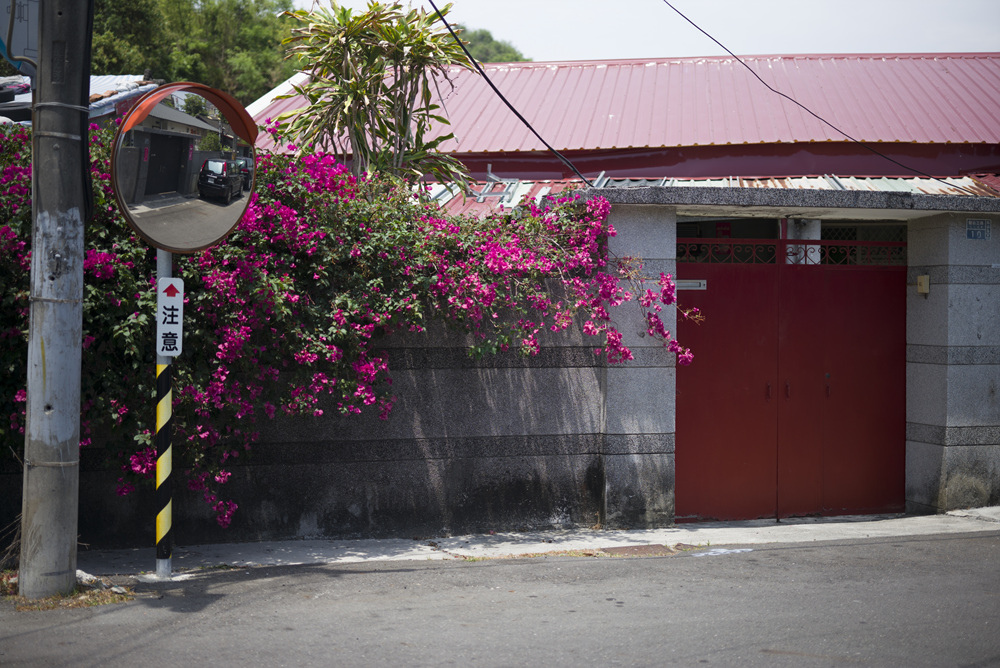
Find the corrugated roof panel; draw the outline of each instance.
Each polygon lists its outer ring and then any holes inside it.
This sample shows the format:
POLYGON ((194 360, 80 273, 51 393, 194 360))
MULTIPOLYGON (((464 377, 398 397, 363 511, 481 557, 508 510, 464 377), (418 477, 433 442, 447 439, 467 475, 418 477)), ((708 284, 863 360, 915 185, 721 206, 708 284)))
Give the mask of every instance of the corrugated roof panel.
MULTIPOLYGON (((600 64, 595 67, 569 67, 563 96, 550 100, 550 105, 559 118, 558 124, 553 126, 559 146, 566 150, 583 148, 587 143, 594 142, 600 143, 599 133, 595 132, 595 109, 605 108, 605 112, 613 103, 613 92, 608 88, 617 82, 617 77, 610 76, 609 68, 600 64), (577 112, 585 107, 589 113, 583 114, 577 112)), ((539 129, 540 134, 544 137, 548 136, 539 129)))
POLYGON ((989 186, 990 178, 1000 187, 1000 179, 995 175, 977 175, 977 177, 958 177, 939 180, 919 177, 896 178, 892 177, 819 176, 754 178, 732 177, 701 179, 687 179, 675 178, 667 180, 647 179, 612 178, 600 186, 608 188, 627 188, 661 186, 678 187, 755 188, 897 192, 920 194, 989 197, 1000 198, 1000 189, 989 186))
POLYGON ((1000 123, 1000 109, 997 105, 995 91, 990 91, 988 87, 990 79, 987 72, 983 71, 984 62, 972 61, 969 68, 954 72, 951 84, 954 94, 965 102, 964 109, 957 110, 956 116, 967 129, 963 131, 969 134, 979 134, 980 141, 985 142, 989 141, 981 131, 983 125, 997 127, 1000 123))
POLYGON ((984 185, 996 191, 1000 192, 1000 175, 994 174, 976 174, 974 177, 978 185, 984 185))
POLYGON ((916 87, 934 93, 917 97, 909 101, 909 108, 913 111, 915 126, 911 133, 918 139, 928 139, 935 136, 941 137, 947 142, 953 141, 956 136, 954 123, 951 117, 959 114, 958 109, 952 109, 950 114, 948 107, 953 106, 946 98, 951 97, 948 93, 946 81, 939 77, 935 68, 923 68, 919 73, 911 69, 896 67, 896 63, 888 63, 888 69, 894 75, 890 82, 894 87, 897 95, 903 96, 906 90, 911 90, 916 87))
MULTIPOLYGON (((547 69, 519 68, 519 76, 523 79, 531 82, 530 94, 518 95, 510 99, 513 105, 523 114, 525 109, 529 109, 532 116, 526 117, 534 127, 558 128, 557 136, 543 135, 554 146, 563 146, 564 138, 570 134, 563 126, 567 122, 578 120, 575 116, 567 118, 567 107, 572 104, 568 98, 582 87, 574 84, 573 78, 580 75, 578 71, 568 70, 560 77, 553 77, 547 69), (550 103, 553 97, 564 102, 557 104, 550 103), (543 100, 542 104, 536 104, 535 100, 543 100), (538 124, 533 118, 539 118, 538 124)), ((544 150, 543 146, 511 112, 504 109, 505 128, 503 136, 498 144, 507 146, 509 150, 527 151, 544 150)), ((514 93, 520 92, 515 88, 514 93)))
MULTIPOLYGON (((489 64, 483 66, 493 82, 546 140, 557 150, 595 150, 615 148, 700 146, 705 145, 846 141, 840 134, 791 102, 771 92, 732 57, 489 64)), ((755 56, 743 59, 767 84, 794 98, 857 140, 868 142, 947 143, 1000 143, 1000 53, 952 54, 755 56)), ((452 75, 456 90, 441 89, 457 140, 444 143, 443 150, 476 153, 544 150, 544 146, 518 121, 474 71, 456 70, 452 75)), ((252 106, 257 121, 300 106, 302 102, 288 100, 252 106)), ((262 134, 261 146, 269 140, 262 134)))
MULTIPOLYGON (((860 89, 871 91, 868 104, 864 105, 856 101, 850 118, 845 119, 844 124, 851 127, 863 127, 877 120, 891 126, 906 128, 906 132, 912 141, 927 142, 931 134, 925 131, 926 124, 919 121, 908 105, 892 105, 892 99, 898 98, 903 86, 891 62, 885 62, 883 67, 859 67, 857 62, 845 62, 842 71, 849 70, 856 73, 852 77, 861 80, 860 89)), ((850 72, 845 72, 840 87, 848 87, 852 76, 850 72)), ((876 132, 868 131, 867 135, 876 137, 876 132)), ((857 101, 857 94, 852 92, 852 96, 857 101)), ((872 141, 869 139, 857 138, 861 141, 872 141)), ((901 139, 902 135, 897 134, 894 138, 901 139)))
MULTIPOLYGON (((610 86, 602 87, 606 92, 602 96, 604 104, 601 114, 592 116, 593 135, 600 144, 615 148, 625 145, 630 145, 635 142, 635 126, 638 119, 648 112, 649 102, 642 87, 643 67, 632 67, 617 77, 609 68, 600 73, 605 77, 612 79, 610 86), (636 113, 630 117, 627 126, 623 123, 623 116, 616 101, 622 98, 639 100, 640 104, 636 108, 636 113)), ((578 148, 584 148, 581 141, 578 148)))
MULTIPOLYGON (((830 83, 816 86, 802 80, 804 72, 801 62, 794 58, 777 60, 772 63, 775 79, 773 87, 809 108, 817 110, 818 115, 826 117, 836 124, 845 108, 850 108, 857 103, 851 100, 851 93, 837 86, 839 99, 837 107, 831 107, 824 92, 824 88, 836 86, 836 69, 828 67, 834 63, 820 62, 816 63, 816 73, 819 79, 830 83)), ((774 112, 779 114, 783 112, 789 123, 789 135, 780 141, 798 141, 825 142, 833 139, 831 128, 798 105, 786 98, 770 93, 770 97, 781 105, 781 111, 774 112)))
MULTIPOLYGON (((817 63, 820 78, 831 83, 806 87, 801 94, 806 100, 803 104, 818 115, 826 119, 830 126, 800 107, 795 111, 808 128, 803 132, 816 134, 816 141, 842 141, 846 138, 831 125, 841 129, 845 126, 859 126, 868 116, 879 116, 872 113, 876 104, 874 97, 867 103, 858 99, 855 90, 844 83, 851 68, 848 61, 830 60, 817 63)), ((796 67, 800 65, 799 61, 794 61, 790 64, 796 67)), ((793 98, 798 99, 797 93, 789 93, 793 98)), ((784 104, 794 104, 787 100, 784 104)), ((862 71, 858 75, 865 76, 862 71)))
MULTIPOLYGON (((774 100, 769 100, 767 104, 752 105, 748 104, 740 104, 748 115, 753 114, 759 121, 756 127, 748 127, 746 132, 740 138, 739 143, 776 143, 782 141, 782 138, 790 136, 792 129, 787 115, 781 106, 782 102, 776 95, 774 100)), ((743 77, 739 79, 741 86, 739 92, 742 100, 751 100, 756 89, 767 90, 747 69, 734 62, 733 63, 743 71, 743 77)), ((775 86, 775 76, 769 62, 762 63, 751 61, 746 63, 768 85, 775 86)))
MULTIPOLYGON (((921 178, 871 178, 836 176, 749 178, 732 177, 703 179, 679 179, 610 178, 599 185, 604 188, 673 187, 785 189, 808 190, 842 190, 909 193, 916 194, 989 197, 1000 198, 1000 178, 993 174, 960 177, 941 180, 921 178)), ((448 214, 482 215, 502 209, 508 209, 538 201, 541 196, 581 187, 579 180, 542 180, 538 181, 521 181, 509 186, 510 197, 487 197, 480 203, 475 196, 463 198, 460 194, 444 192, 442 187, 434 185, 431 192, 448 214)), ((487 192, 502 193, 509 184, 494 183, 487 192)), ((477 193, 483 189, 483 183, 473 184, 473 188, 477 193)))
POLYGON ((644 88, 651 97, 651 103, 645 107, 640 122, 635 123, 634 128, 635 134, 645 140, 640 144, 644 147, 648 146, 654 137, 665 137, 665 122, 667 117, 671 112, 669 105, 670 99, 670 79, 660 75, 660 66, 655 63, 648 63, 643 68, 645 79, 644 88), (662 78, 663 84, 659 84, 662 78))
MULTIPOLYGON (((834 176, 751 178, 732 177, 705 179, 644 179, 612 178, 600 185, 605 188, 672 187, 788 189, 813 190, 844 190, 963 196, 1000 197, 1000 192, 985 185, 985 179, 992 178, 1000 185, 1000 180, 994 175, 982 175, 977 178, 963 177, 940 180, 921 178, 870 178, 834 176)), ((514 185, 510 197, 487 197, 480 203, 474 195, 464 198, 459 194, 443 192, 443 188, 436 187, 431 191, 448 214, 484 215, 502 209, 509 209, 538 201, 540 197, 580 187, 581 183, 576 180, 544 180, 540 181, 521 181, 514 185)), ((505 184, 496 183, 488 190, 497 193, 504 191, 505 184)), ((472 185, 475 191, 482 191, 482 183, 472 185)))
POLYGON ((741 105, 742 98, 740 86, 747 78, 745 72, 738 72, 728 69, 720 69, 719 83, 721 88, 719 98, 722 103, 723 112, 721 116, 723 130, 719 133, 720 143, 728 144, 734 142, 729 137, 746 137, 756 135, 757 129, 748 123, 752 114, 745 113, 741 105), (735 132, 729 132, 727 128, 733 128, 735 132))
MULTIPOLYGON (((612 80, 608 86, 602 86, 605 92, 601 95, 602 103, 602 113, 590 119, 593 130, 592 136, 601 144, 614 148, 632 143, 636 134, 636 124, 643 115, 647 113, 650 102, 642 88, 643 73, 640 68, 631 68, 617 76, 609 67, 603 71, 603 76, 612 80), (617 101, 622 96, 637 99, 636 113, 629 117, 626 124, 617 101)), ((583 142, 578 139, 574 143, 580 144, 582 149, 583 142)))
POLYGON ((617 110, 614 114, 620 131, 620 144, 628 145, 639 144, 643 146, 647 146, 651 137, 655 114, 665 112, 667 103, 666 90, 667 86, 658 86, 659 74, 657 65, 648 63, 635 68, 634 76, 630 82, 630 92, 641 97, 642 102, 637 108, 637 112, 630 120, 617 110))
POLYGON ((679 146, 686 146, 693 145, 698 135, 696 124, 698 119, 697 109, 703 103, 697 98, 701 91, 694 88, 692 84, 695 74, 695 63, 681 63, 679 67, 670 67, 664 63, 664 75, 669 77, 672 71, 677 86, 673 92, 673 100, 680 100, 680 114, 666 118, 662 134, 657 137, 660 141, 649 145, 653 146, 667 142, 672 138, 679 146))

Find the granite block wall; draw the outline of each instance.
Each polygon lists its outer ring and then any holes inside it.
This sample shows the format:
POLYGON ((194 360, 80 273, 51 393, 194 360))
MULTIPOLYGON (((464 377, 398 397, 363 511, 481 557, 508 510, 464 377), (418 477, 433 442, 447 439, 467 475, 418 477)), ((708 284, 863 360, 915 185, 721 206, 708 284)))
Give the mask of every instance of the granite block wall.
POLYGON ((914 512, 935 512, 1000 503, 1000 236, 996 233, 1000 220, 997 216, 946 214, 910 222, 908 233, 907 354, 907 442, 906 493, 908 509, 914 512), (969 218, 990 220, 991 234, 987 240, 967 234, 969 218), (929 293, 925 296, 916 292, 917 276, 929 276, 929 293))

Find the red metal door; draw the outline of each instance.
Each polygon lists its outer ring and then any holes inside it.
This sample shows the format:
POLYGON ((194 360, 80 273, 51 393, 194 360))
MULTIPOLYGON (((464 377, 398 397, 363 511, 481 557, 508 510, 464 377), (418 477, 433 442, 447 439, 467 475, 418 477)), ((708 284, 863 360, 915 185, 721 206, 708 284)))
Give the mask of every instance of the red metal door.
POLYGON ((844 316, 827 318, 823 399, 824 500, 822 512, 829 515, 903 511, 905 490, 905 267, 870 267, 863 271, 833 268, 826 269, 828 281, 825 298, 832 315, 838 313, 844 316))
POLYGON ((678 521, 900 511, 903 507, 905 432, 905 266, 846 266, 838 258, 847 256, 844 243, 814 244, 817 254, 813 261, 797 264, 785 263, 785 241, 751 242, 714 242, 708 256, 723 263, 678 263, 678 278, 708 280, 705 291, 683 291, 680 296, 684 306, 699 306, 708 318, 704 324, 678 323, 678 338, 696 352, 695 364, 677 370, 677 422, 675 514, 678 521), (769 245, 773 253, 758 251, 769 245))
POLYGON ((678 445, 675 450, 675 516, 678 521, 701 519, 739 519, 774 516, 776 485, 776 399, 777 299, 774 266, 765 265, 703 264, 690 271, 678 270, 681 278, 707 279, 707 290, 683 291, 684 307, 696 306, 711 317, 704 325, 680 324, 678 339, 697 353, 695 365, 677 368, 676 416, 678 445))
POLYGON ((780 265, 776 266, 779 279, 778 345, 776 349, 778 372, 778 415, 777 470, 778 487, 776 513, 778 517, 814 514, 822 507, 823 453, 822 396, 823 350, 827 342, 825 324, 828 308, 823 298, 824 272, 816 265, 780 265))

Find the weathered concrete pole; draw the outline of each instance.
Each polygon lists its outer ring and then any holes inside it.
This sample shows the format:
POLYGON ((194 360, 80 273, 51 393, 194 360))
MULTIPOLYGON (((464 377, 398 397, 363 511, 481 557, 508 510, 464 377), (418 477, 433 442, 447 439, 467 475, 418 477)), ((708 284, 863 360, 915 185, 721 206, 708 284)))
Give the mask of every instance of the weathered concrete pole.
POLYGON ((39 5, 39 61, 36 76, 36 100, 33 115, 33 216, 26 424, 19 590, 24 597, 40 598, 71 590, 75 586, 78 502, 84 230, 87 195, 85 188, 89 165, 86 142, 89 77, 90 4, 73 0, 47 0, 39 5))

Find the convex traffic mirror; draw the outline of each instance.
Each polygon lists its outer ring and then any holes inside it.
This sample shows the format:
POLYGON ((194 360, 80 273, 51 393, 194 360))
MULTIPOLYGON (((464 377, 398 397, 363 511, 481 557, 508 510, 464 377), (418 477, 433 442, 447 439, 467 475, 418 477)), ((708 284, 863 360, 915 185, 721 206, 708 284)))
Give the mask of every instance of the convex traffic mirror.
POLYGON ((162 86, 141 97, 123 119, 117 132, 112 153, 112 183, 120 210, 138 234, 156 248, 171 252, 184 253, 199 251, 219 243, 235 228, 247 208, 256 181, 254 145, 257 135, 257 127, 241 104, 228 94, 197 83, 183 82, 162 86))

